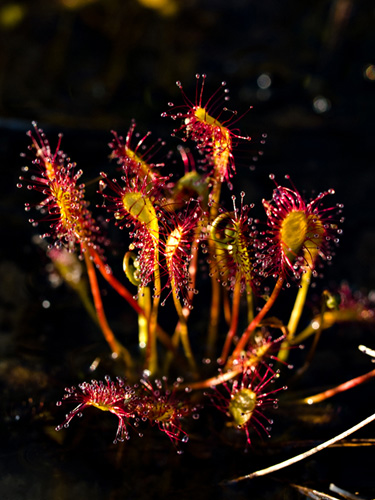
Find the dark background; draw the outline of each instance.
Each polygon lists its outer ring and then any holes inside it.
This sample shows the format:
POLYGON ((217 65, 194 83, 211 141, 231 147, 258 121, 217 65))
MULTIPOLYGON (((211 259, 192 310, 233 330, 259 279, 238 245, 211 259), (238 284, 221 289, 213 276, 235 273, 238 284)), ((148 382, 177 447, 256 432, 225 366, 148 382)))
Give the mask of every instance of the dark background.
MULTIPOLYGON (((1 226, 0 279, 0 375, 3 392, 1 429, 2 439, 0 489, 5 499, 31 498, 151 498, 150 491, 157 497, 202 498, 301 498, 287 483, 298 483, 326 491, 330 481, 341 481, 340 486, 374 496, 375 487, 369 467, 375 458, 371 448, 339 451, 341 472, 337 478, 330 454, 278 476, 280 481, 269 480, 228 489, 217 486, 219 481, 258 469, 258 454, 263 467, 280 459, 278 453, 267 452, 265 446, 247 454, 224 445, 214 452, 213 437, 203 444, 199 440, 182 459, 164 453, 151 441, 133 439, 128 451, 110 446, 113 421, 109 420, 109 431, 102 437, 103 420, 83 437, 73 433, 62 446, 53 429, 62 416, 52 407, 66 385, 88 377, 87 366, 104 347, 100 335, 80 310, 75 295, 63 286, 52 290, 46 276, 47 260, 41 248, 31 240, 35 232, 22 208, 31 194, 15 187, 28 143, 26 132, 34 119, 44 128, 53 146, 59 131, 64 133, 62 148, 85 172, 85 182, 95 178, 101 170, 108 170, 110 129, 125 133, 134 117, 141 132, 165 139, 173 150, 179 142, 168 137, 174 124, 160 116, 169 101, 182 102, 175 80, 181 80, 188 95, 194 97, 197 73, 208 73, 205 94, 207 98, 225 79, 231 91, 230 105, 240 112, 255 106, 240 122, 242 132, 254 136, 254 150, 242 151, 234 190, 245 189, 247 201, 256 203, 255 213, 262 217, 261 198, 270 198, 273 186, 267 175, 275 173, 279 182, 289 173, 296 187, 308 195, 334 187, 336 201, 345 204, 344 232, 332 267, 325 269, 326 286, 345 280, 368 295, 375 286, 374 162, 375 70, 375 7, 371 0, 302 1, 190 0, 37 0, 32 2, 2 1, 0 5, 0 220, 1 226), (255 164, 252 159, 262 133, 268 134, 263 156, 255 164), (261 75, 268 75, 268 88, 262 88, 261 75), (42 307, 43 300, 48 300, 50 307, 42 307)), ((357 362, 356 343, 375 347, 370 330, 356 327, 349 332, 337 331, 327 344, 310 378, 323 377, 315 385, 336 384, 372 369, 367 359, 357 362)), ((374 411, 371 401, 372 384, 333 405, 329 428, 308 428, 301 438, 319 440, 333 436, 374 411)), ((122 312, 113 327, 135 326, 122 312)), ((280 411, 280 421, 287 426, 289 421, 280 411)), ((374 436, 374 426, 369 426, 366 437, 374 436)), ((95 185, 87 189, 95 201, 95 185)), ((116 309, 115 297, 107 307, 116 309)))

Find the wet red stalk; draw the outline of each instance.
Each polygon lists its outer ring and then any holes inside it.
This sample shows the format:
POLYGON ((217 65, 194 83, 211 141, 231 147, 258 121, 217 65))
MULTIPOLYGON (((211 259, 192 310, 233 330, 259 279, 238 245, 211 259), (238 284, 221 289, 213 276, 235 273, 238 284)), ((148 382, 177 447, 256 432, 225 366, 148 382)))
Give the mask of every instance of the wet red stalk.
POLYGON ((91 289, 94 301, 94 303, 98 319, 101 329, 106 340, 113 353, 117 357, 122 357, 128 367, 132 366, 132 360, 129 352, 117 340, 107 321, 105 314, 95 270, 93 263, 87 251, 83 251, 91 289))
POLYGON ((303 399, 299 402, 305 403, 311 405, 323 401, 340 393, 353 388, 375 377, 375 369, 367 373, 358 377, 354 378, 335 387, 312 396, 303 399))
POLYGON ((220 358, 221 362, 225 363, 228 357, 229 351, 233 338, 237 331, 239 316, 239 311, 241 296, 241 283, 240 279, 237 279, 235 285, 233 295, 232 310, 230 328, 228 332, 222 352, 220 358))
MULTIPOLYGON (((145 312, 140 306, 131 293, 115 278, 111 272, 108 272, 108 269, 98 254, 93 248, 89 247, 88 250, 95 264, 100 272, 104 278, 112 287, 115 291, 125 299, 134 310, 138 314, 147 319, 145 312)), ((168 334, 157 324, 157 335, 159 339, 164 345, 168 349, 175 352, 175 348, 168 334)))
POLYGON ((242 335, 237 345, 232 354, 232 359, 236 359, 240 356, 242 351, 245 349, 246 345, 249 340, 250 336, 255 329, 259 324, 267 313, 268 313, 275 302, 282 288, 284 281, 284 277, 280 276, 277 281, 274 289, 271 295, 259 313, 256 315, 242 335))

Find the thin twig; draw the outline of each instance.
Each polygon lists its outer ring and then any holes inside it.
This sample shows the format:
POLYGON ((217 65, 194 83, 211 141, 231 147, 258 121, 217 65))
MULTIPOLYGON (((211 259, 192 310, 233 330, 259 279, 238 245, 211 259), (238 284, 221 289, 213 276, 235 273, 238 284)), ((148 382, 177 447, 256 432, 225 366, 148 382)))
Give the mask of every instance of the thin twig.
POLYGON ((365 500, 363 497, 359 497, 357 494, 353 494, 339 487, 332 483, 331 483, 329 487, 330 491, 332 491, 339 494, 339 495, 347 500, 365 500))
POLYGON ((323 492, 318 491, 310 488, 295 484, 290 485, 302 494, 309 498, 311 498, 315 500, 338 500, 337 497, 334 497, 323 492))
POLYGON ((333 438, 305 452, 287 460, 280 463, 258 471, 237 478, 229 481, 225 481, 224 485, 225 484, 235 484, 243 480, 247 479, 251 479, 269 474, 294 464, 307 458, 320 451, 345 438, 375 420, 375 413, 359 423, 347 430, 333 438))

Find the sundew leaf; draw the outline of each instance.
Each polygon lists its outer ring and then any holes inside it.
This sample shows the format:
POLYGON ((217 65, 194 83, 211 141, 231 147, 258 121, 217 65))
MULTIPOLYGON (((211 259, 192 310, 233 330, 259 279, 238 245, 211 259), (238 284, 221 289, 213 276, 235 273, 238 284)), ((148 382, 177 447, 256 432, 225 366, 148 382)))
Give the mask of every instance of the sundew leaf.
POLYGON ((159 240, 159 230, 158 221, 155 209, 152 204, 149 198, 140 192, 128 192, 123 195, 122 199, 123 205, 125 210, 140 223, 145 226, 146 226, 154 240, 159 240))

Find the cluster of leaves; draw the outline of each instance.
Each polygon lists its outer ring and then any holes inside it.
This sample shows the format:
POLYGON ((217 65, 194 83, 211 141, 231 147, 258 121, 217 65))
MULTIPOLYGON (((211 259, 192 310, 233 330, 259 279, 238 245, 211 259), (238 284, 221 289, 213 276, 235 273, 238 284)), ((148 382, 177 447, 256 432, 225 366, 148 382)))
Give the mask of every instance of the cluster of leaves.
MULTIPOLYGON (((118 419, 118 427, 114 443, 121 442, 130 437, 128 427, 138 428, 142 422, 147 422, 153 425, 157 424, 159 429, 166 434, 177 448, 177 452, 181 452, 178 442, 188 442, 188 434, 181 428, 180 421, 183 417, 191 415, 195 418, 198 418, 197 408, 183 401, 182 397, 177 397, 176 393, 181 381, 176 381, 172 389, 168 389, 166 377, 162 380, 156 379, 153 383, 146 378, 140 379, 140 384, 126 385, 123 378, 118 377, 116 381, 112 381, 109 376, 105 376, 105 381, 92 380, 90 383, 84 382, 75 387, 66 388, 63 400, 78 403, 76 407, 67 414, 65 421, 60 425, 56 427, 57 431, 68 427, 71 420, 76 416, 82 416, 82 411, 86 408, 92 406, 103 411, 108 411, 114 414, 118 419)), ((59 401, 56 405, 60 406, 63 402, 59 401)))
POLYGON ((164 175, 164 166, 175 167, 168 157, 162 163, 155 159, 164 141, 149 142, 150 133, 139 137, 133 121, 125 138, 114 132, 110 146, 112 159, 116 160, 120 173, 119 180, 102 171, 98 190, 108 214, 108 221, 128 230, 131 243, 124 256, 123 265, 125 273, 136 292, 130 292, 114 275, 105 260, 105 252, 110 245, 91 213, 85 197, 85 185, 78 182, 82 174, 61 150, 61 135, 54 153, 43 131, 36 126, 30 133, 32 164, 24 167, 19 186, 26 182, 27 188, 37 190, 44 198, 36 207, 45 222, 49 222, 49 231, 41 236, 51 239, 54 247, 60 251, 78 251, 80 258, 85 260, 98 322, 114 356, 125 361, 127 377, 139 380, 139 363, 116 338, 106 318, 96 275, 97 270, 139 315, 139 347, 142 370, 146 369, 158 388, 143 377, 137 386, 125 386, 123 380, 86 383, 67 390, 65 398, 80 403, 66 418, 65 426, 88 405, 116 414, 119 420, 116 441, 128 438, 127 423, 136 426, 142 419, 155 423, 174 441, 185 441, 187 437, 180 424, 182 417, 195 413, 196 407, 180 399, 181 391, 176 387, 170 390, 158 380, 166 376, 162 368, 174 362, 190 379, 189 386, 192 391, 210 388, 209 398, 219 410, 227 415, 232 425, 244 431, 250 444, 250 427, 269 433, 270 420, 263 415, 263 409, 278 403, 273 394, 282 389, 270 390, 267 386, 279 378, 279 371, 272 368, 275 360, 286 364, 290 345, 294 343, 308 288, 320 262, 331 260, 341 229, 341 205, 324 206, 326 196, 335 194, 332 189, 321 193, 313 199, 307 201, 291 183, 289 187, 279 185, 271 175, 275 187, 270 200, 263 200, 267 229, 261 231, 251 216, 252 204, 245 204, 245 193, 241 192, 239 208, 234 195, 232 209, 222 207, 221 194, 223 185, 231 188, 236 171, 234 151, 239 142, 248 143, 252 138, 241 135, 235 125, 240 118, 223 104, 228 100, 228 91, 224 82, 207 101, 203 101, 205 76, 198 75, 195 101, 188 99, 179 81, 183 102, 179 107, 170 102, 168 111, 162 114, 178 123, 172 134, 195 147, 194 155, 189 147, 179 146, 185 174, 176 179, 176 174, 164 175), (211 378, 201 380, 201 370, 191 343, 188 321, 197 290, 200 257, 205 255, 211 281, 211 298, 202 298, 211 313, 206 336, 201 338, 208 356, 212 358, 220 351, 219 365, 211 378), (274 325, 266 323, 265 318, 281 292, 292 281, 300 286, 288 325, 279 320, 274 325), (158 323, 160 305, 171 295, 178 319, 173 334, 165 333, 158 323), (246 302, 248 326, 242 333, 238 332, 242 302, 246 302), (222 311, 227 321, 228 330, 221 347, 218 330, 222 311), (272 293, 266 296, 262 287, 265 278, 276 280, 272 293), (165 352, 164 363, 160 362, 161 344, 165 352), (279 332, 275 338, 272 333, 275 329, 279 332))

